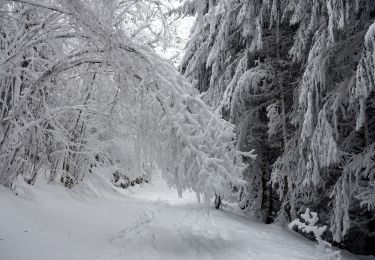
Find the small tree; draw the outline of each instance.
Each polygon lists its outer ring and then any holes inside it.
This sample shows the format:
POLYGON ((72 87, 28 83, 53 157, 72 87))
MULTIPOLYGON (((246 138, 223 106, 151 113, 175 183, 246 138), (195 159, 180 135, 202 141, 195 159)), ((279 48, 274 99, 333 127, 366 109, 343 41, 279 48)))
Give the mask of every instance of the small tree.
POLYGON ((317 251, 319 259, 330 260, 340 260, 341 258, 340 251, 334 250, 332 249, 332 245, 326 241, 322 238, 324 233, 327 229, 327 226, 318 226, 317 224, 319 220, 318 216, 316 212, 311 212, 308 207, 305 212, 305 213, 301 214, 302 222, 300 219, 296 219, 289 224, 289 229, 298 228, 296 229, 300 231, 306 233, 312 233, 317 242, 318 242, 317 251))

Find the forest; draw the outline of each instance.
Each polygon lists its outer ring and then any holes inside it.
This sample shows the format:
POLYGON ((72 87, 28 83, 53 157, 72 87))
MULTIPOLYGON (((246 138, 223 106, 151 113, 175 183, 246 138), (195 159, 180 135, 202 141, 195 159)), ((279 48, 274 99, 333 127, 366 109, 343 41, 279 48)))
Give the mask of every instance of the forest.
MULTIPOLYGON (((61 215, 72 211, 81 196, 108 196, 108 202, 98 201, 98 207, 109 212, 128 206, 127 212, 112 213, 136 218, 144 214, 139 223, 128 227, 109 240, 120 248, 130 240, 135 244, 125 252, 151 242, 153 250, 129 254, 103 255, 101 259, 357 259, 355 255, 375 255, 375 0, 30 0, 1 0, 0 8, 0 224, 0 259, 34 259, 13 253, 24 238, 8 227, 27 227, 27 218, 39 218, 50 196, 50 203, 65 204, 61 215), (257 243, 241 232, 248 228, 258 234, 268 234, 264 244, 278 251, 285 247, 269 239, 279 237, 291 242, 303 239, 294 256, 283 254, 271 256, 248 251, 257 243), (178 35, 185 18, 193 21, 186 43, 178 35), (187 242, 171 247, 169 254, 161 244, 173 240, 172 235, 187 242), (157 221, 176 230, 178 234, 158 231, 157 221), (177 199, 195 197, 187 204, 173 200, 166 193, 170 188, 177 199), (173 48, 179 53, 168 59, 161 54, 173 48), (121 207, 112 197, 120 195, 125 197, 121 207), (311 240, 316 248, 314 258, 308 252, 311 240), (241 237, 241 247, 233 241, 237 234, 241 237), (30 207, 30 200, 40 206, 30 207), (233 250, 220 252, 221 247, 233 250), (238 221, 241 228, 232 227, 238 221), (29 216, 18 220, 18 215, 29 216), (194 222, 193 216, 203 222, 194 222)), ((43 254, 36 250, 35 259, 92 259, 92 255, 43 254)), ((44 235, 59 241, 58 234, 45 232, 44 235)), ((59 226, 52 218, 46 218, 48 225, 59 226)), ((110 220, 121 226, 120 218, 110 220)))

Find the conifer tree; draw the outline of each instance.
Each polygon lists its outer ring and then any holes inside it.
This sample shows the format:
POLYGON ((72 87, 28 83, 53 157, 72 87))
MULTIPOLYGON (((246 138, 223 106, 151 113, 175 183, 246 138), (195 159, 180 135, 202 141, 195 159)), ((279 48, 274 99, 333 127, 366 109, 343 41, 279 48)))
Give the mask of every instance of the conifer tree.
POLYGON ((344 0, 314 0, 222 1, 206 1, 203 9, 196 8, 197 2, 187 2, 189 12, 198 12, 197 19, 192 31, 192 38, 187 46, 185 57, 181 65, 181 70, 201 92, 206 102, 225 118, 236 125, 239 149, 247 151, 253 148, 258 155, 256 164, 250 165, 244 177, 249 183, 242 189, 240 205, 243 209, 249 207, 266 222, 274 220, 280 222, 290 221, 307 208, 311 208, 319 212, 321 220, 329 226, 331 240, 350 244, 361 252, 371 251, 371 237, 374 231, 373 145, 374 141, 373 93, 374 87, 374 34, 375 2, 371 0, 348 1, 344 0), (270 180, 273 187, 267 186, 270 180))

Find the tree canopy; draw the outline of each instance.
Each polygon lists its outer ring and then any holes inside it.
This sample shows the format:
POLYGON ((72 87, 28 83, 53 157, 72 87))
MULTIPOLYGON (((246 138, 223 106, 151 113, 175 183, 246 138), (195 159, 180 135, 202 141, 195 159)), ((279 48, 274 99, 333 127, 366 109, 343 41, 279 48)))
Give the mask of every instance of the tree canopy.
POLYGON ((229 193, 231 186, 241 183, 242 161, 243 154, 237 152, 235 146, 236 140, 233 125, 211 112, 210 108, 200 100, 199 94, 176 70, 172 65, 158 57, 150 47, 150 43, 164 39, 159 34, 166 35, 168 27, 163 25, 158 33, 153 24, 167 17, 168 8, 160 1, 72 1, 68 0, 44 1, 17 0, 1 2, 0 73, 0 183, 11 188, 15 178, 22 176, 31 185, 43 169, 52 183, 58 177, 68 188, 81 181, 93 165, 99 161, 104 164, 127 165, 129 158, 142 171, 145 167, 161 169, 169 183, 177 187, 180 194, 186 189, 191 189, 200 194, 208 201, 215 193, 229 193), (122 144, 134 147, 134 156, 130 158, 123 156, 114 157, 122 144), (147 28, 154 33, 143 39, 144 35, 138 34, 147 28), (143 21, 140 26, 134 20, 143 21))

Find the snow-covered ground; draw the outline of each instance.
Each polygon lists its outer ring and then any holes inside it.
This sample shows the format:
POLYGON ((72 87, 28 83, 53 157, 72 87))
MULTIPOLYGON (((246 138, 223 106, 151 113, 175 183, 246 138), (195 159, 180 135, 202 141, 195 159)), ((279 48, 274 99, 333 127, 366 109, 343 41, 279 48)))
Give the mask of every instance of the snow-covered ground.
MULTIPOLYGON (((315 244, 284 228, 274 225, 264 225, 256 220, 238 215, 235 209, 227 206, 221 211, 213 210, 207 211, 203 205, 197 203, 194 194, 187 194, 181 199, 177 198, 176 190, 169 190, 161 180, 155 179, 152 184, 147 184, 122 191, 114 191, 112 187, 104 183, 104 179, 95 177, 85 186, 66 191, 60 184, 50 185, 40 183, 35 186, 23 186, 18 189, 16 196, 5 188, 0 187, 0 260, 52 260, 135 259, 245 259, 249 260, 278 259, 298 260, 305 259, 321 259, 315 255, 315 244), (93 191, 95 185, 102 189, 93 191)), ((343 259, 359 259, 344 252, 343 259)))

